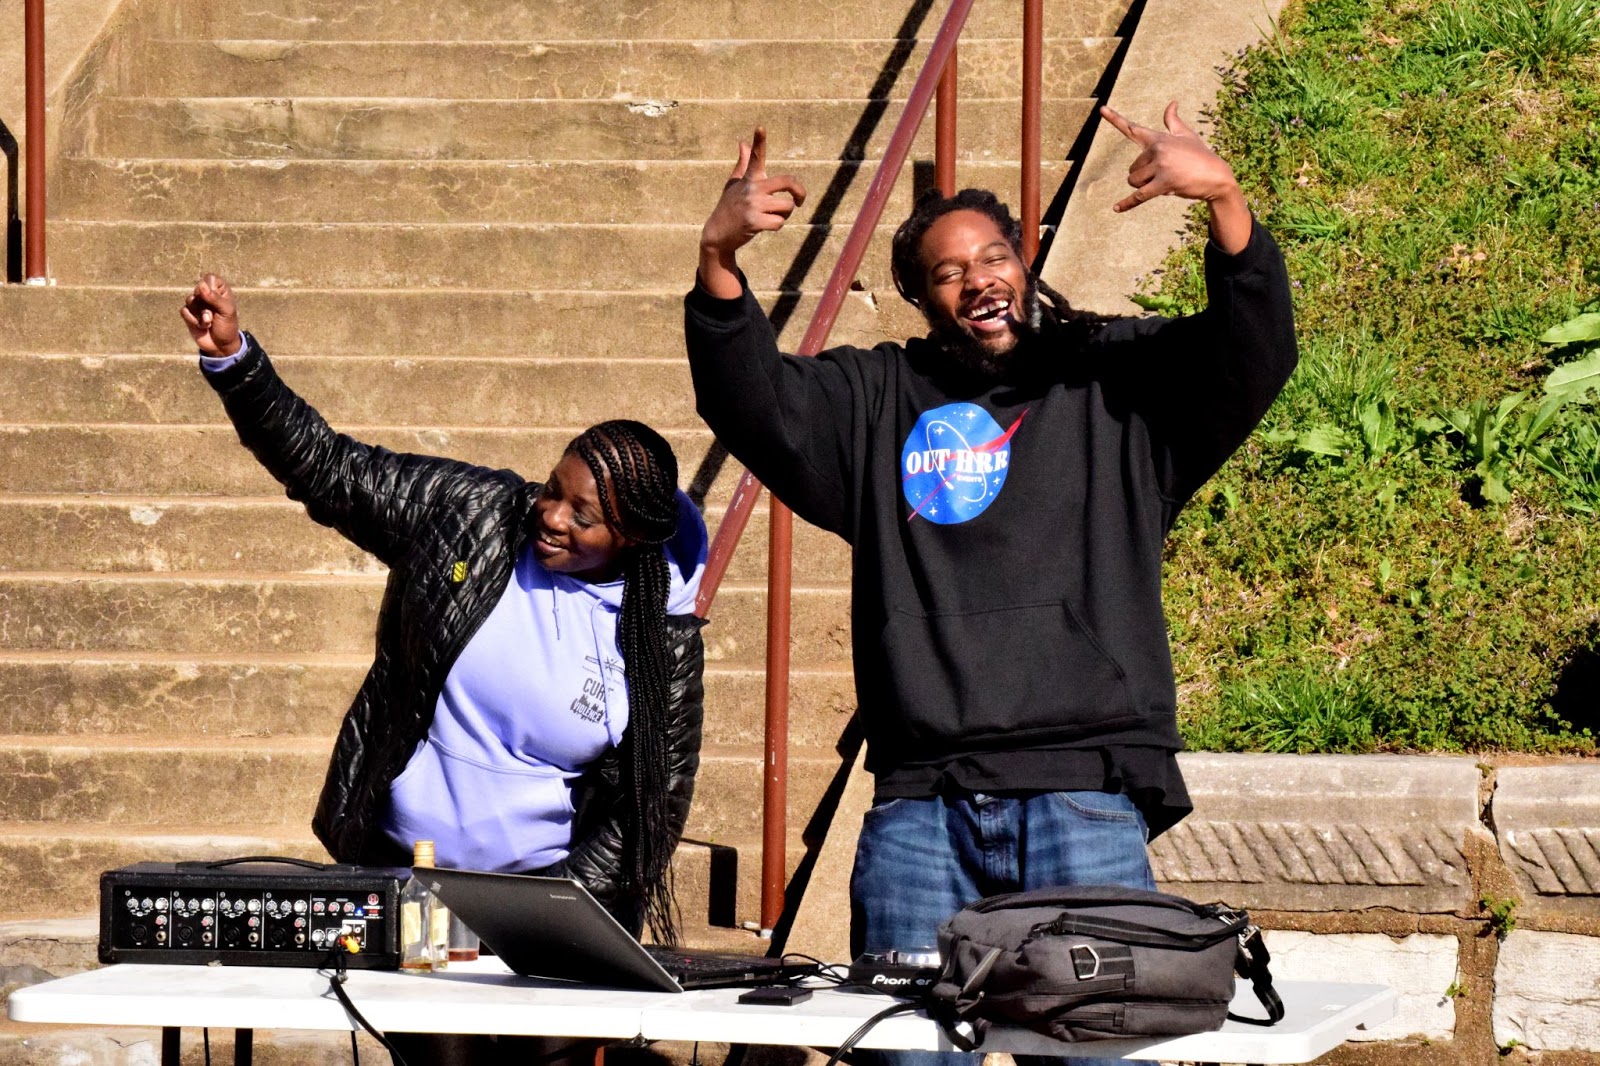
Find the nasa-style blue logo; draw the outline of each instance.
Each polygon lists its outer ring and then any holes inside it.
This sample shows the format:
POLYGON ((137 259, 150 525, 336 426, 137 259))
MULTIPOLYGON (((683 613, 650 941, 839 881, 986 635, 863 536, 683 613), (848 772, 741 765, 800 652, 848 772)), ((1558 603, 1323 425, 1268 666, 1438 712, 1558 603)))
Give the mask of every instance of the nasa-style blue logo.
POLYGON ((901 457, 903 491, 911 511, 907 521, 920 517, 937 524, 957 524, 973 519, 989 507, 1004 485, 1010 463, 1009 441, 1026 415, 1026 411, 1004 432, 989 412, 971 403, 952 403, 923 413, 906 440, 901 457))

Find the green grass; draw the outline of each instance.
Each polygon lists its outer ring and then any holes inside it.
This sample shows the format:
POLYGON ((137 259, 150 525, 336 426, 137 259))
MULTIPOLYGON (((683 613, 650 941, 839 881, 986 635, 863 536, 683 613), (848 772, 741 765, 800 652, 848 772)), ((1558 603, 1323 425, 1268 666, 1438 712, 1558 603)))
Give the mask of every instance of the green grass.
MULTIPOLYGON (((1295 291, 1303 363, 1258 432, 1183 514, 1168 546, 1168 599, 1188 742, 1201 749, 1296 751, 1594 751, 1600 716, 1600 422, 1584 354, 1600 343, 1600 319, 1581 319, 1567 340, 1540 337, 1600 301, 1600 0, 1420 0, 1398 5, 1360 0, 1293 2, 1274 37, 1246 55, 1219 103, 1215 146, 1233 165, 1257 212, 1283 245, 1295 291)), ((1145 302, 1169 313, 1204 303, 1198 225, 1145 302)))

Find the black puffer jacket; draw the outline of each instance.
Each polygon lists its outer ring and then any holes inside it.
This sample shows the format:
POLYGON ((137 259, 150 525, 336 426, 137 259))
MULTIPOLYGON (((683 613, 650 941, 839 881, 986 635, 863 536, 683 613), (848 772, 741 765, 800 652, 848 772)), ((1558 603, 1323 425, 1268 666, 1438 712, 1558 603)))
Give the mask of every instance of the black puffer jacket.
MULTIPOLYGON (((336 530, 390 568, 378 621, 374 662, 341 726, 312 824, 318 837, 338 862, 385 863, 408 859, 378 828, 392 782, 429 731, 437 700, 451 665, 501 597, 527 538, 532 504, 541 488, 508 470, 492 470, 442 458, 390 452, 334 432, 320 415, 284 384, 253 337, 248 355, 231 367, 206 377, 219 394, 242 442, 317 522, 336 530)), ((614 748, 590 767, 574 788, 576 812, 571 850, 564 867, 629 925, 638 926, 637 901, 619 898, 622 796, 614 748)), ((696 617, 669 615, 667 627, 671 660, 670 823, 675 844, 690 807, 701 742, 704 650, 696 617)))

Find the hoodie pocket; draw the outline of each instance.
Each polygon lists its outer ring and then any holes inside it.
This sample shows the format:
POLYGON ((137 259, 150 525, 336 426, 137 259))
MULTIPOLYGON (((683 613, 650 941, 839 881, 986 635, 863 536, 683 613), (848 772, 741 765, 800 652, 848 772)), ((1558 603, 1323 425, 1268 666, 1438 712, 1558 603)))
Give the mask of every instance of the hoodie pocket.
POLYGON ((1051 601, 971 612, 922 614, 896 610, 884 630, 882 650, 892 696, 913 746, 932 756, 984 741, 996 748, 1075 738, 1139 722, 1122 668, 1067 602, 1051 601))

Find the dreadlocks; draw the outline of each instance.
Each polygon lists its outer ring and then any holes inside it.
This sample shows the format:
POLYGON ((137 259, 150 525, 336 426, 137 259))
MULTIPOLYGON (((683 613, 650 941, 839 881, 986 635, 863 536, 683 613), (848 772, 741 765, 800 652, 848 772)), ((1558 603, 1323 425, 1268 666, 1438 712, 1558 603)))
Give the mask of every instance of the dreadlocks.
POLYGON ((638 543, 625 550, 623 597, 616 638, 624 663, 630 724, 619 750, 622 786, 631 801, 624 818, 621 888, 641 901, 647 923, 658 942, 676 943, 679 922, 671 882, 671 855, 675 844, 668 821, 669 749, 669 672, 666 608, 671 576, 662 547, 677 529, 677 463, 669 444, 657 432, 635 420, 612 420, 591 427, 570 442, 567 451, 581 457, 593 475, 602 511, 611 528, 638 543))
MULTIPOLYGON (((938 189, 927 190, 917 200, 910 215, 897 229, 892 239, 891 256, 892 273, 897 289, 904 299, 920 308, 926 295, 924 266, 921 259, 921 244, 926 233, 939 218, 956 211, 967 210, 982 214, 993 222, 1018 258, 1024 262, 1021 224, 993 192, 967 187, 946 198, 938 189)), ((1105 322, 1103 317, 1073 309, 1066 298, 1029 270, 1031 284, 1049 301, 1049 308, 1028 307, 1029 325, 1037 331, 1042 325, 1034 316, 1042 310, 1057 325, 1077 324, 1092 327, 1105 322)))

